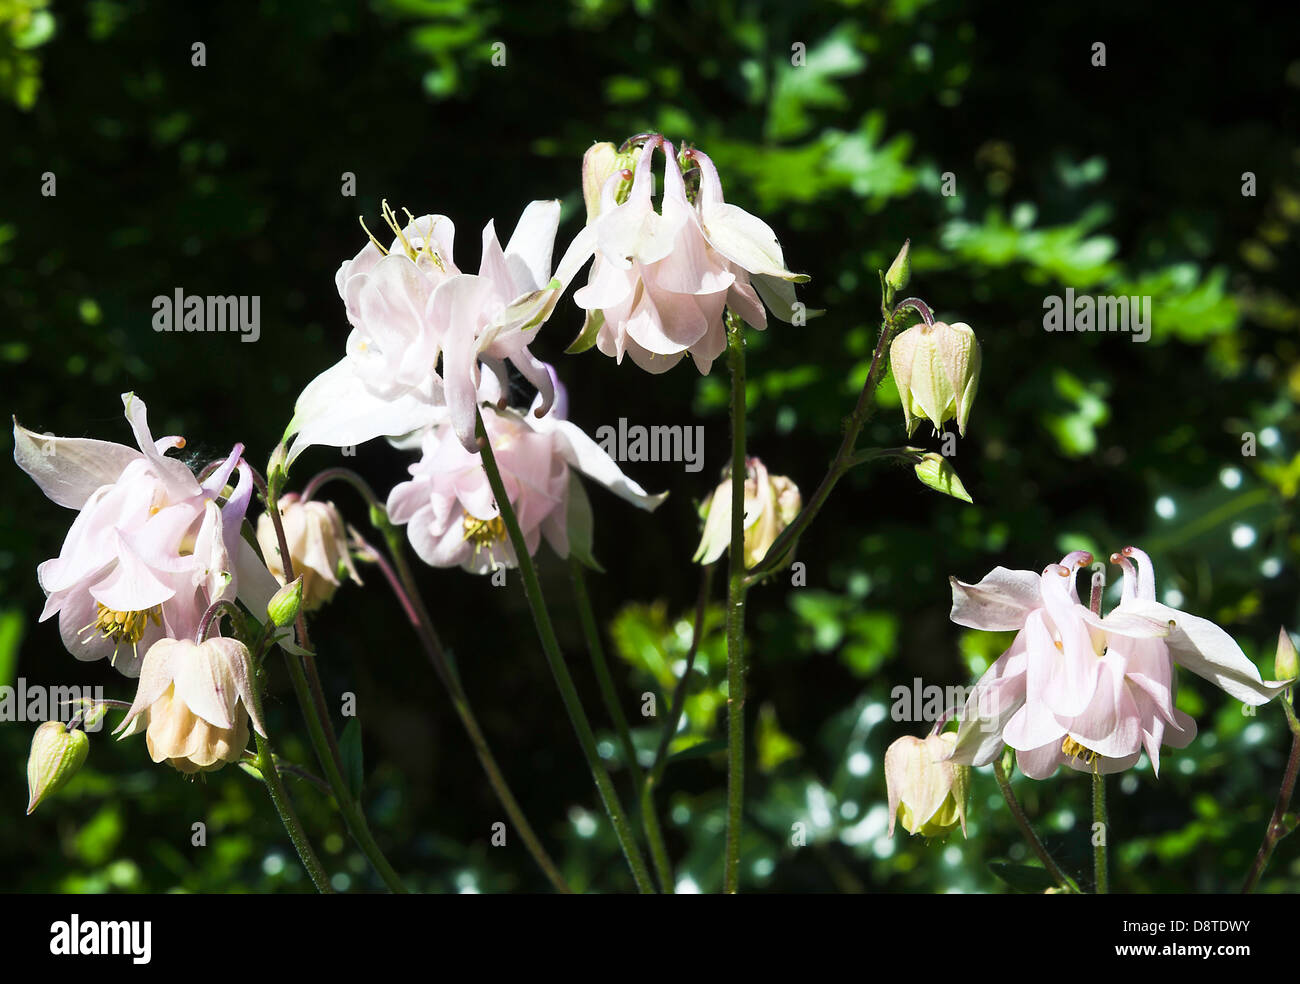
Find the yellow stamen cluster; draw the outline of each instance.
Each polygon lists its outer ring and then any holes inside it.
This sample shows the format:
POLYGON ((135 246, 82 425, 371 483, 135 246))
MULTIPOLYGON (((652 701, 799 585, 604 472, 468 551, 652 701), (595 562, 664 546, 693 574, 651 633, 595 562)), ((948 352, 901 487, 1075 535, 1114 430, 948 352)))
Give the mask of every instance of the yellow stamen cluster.
POLYGON ((80 631, 83 636, 95 632, 102 638, 111 640, 115 643, 110 663, 115 660, 117 649, 123 641, 129 642, 134 651, 144 635, 149 622, 161 626, 161 604, 146 610, 125 612, 112 610, 97 601, 96 606, 96 619, 80 631))
POLYGON ((1081 759, 1085 765, 1093 765, 1098 757, 1097 753, 1085 747, 1067 735, 1063 740, 1061 748, 1062 753, 1072 759, 1081 759))
MULTIPOLYGON (((433 234, 434 222, 431 218, 428 230, 422 233, 422 242, 418 248, 408 240, 404 231, 404 225, 398 221, 398 214, 383 200, 381 204, 381 212, 383 220, 392 231, 408 257, 414 262, 418 262, 421 255, 426 255, 440 271, 445 272, 445 267, 434 245, 433 234)), ((388 251, 369 230, 363 218, 359 218, 361 225, 366 232, 372 244, 384 255, 388 255, 388 251)), ((402 209, 406 217, 406 226, 414 222, 414 216, 406 209, 402 209)))
POLYGON ((490 550, 494 545, 502 542, 506 539, 507 533, 503 519, 499 516, 489 520, 478 519, 465 511, 463 518, 463 539, 472 543, 476 554, 481 549, 486 547, 490 550))

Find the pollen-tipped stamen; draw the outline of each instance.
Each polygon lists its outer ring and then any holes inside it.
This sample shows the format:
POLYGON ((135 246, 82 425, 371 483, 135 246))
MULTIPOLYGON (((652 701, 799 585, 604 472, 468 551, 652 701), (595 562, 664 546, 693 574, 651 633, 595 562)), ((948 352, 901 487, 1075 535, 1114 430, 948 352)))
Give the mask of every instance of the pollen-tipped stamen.
POLYGON ((93 632, 97 632, 101 638, 113 640, 115 646, 109 662, 114 666, 117 651, 123 641, 130 642, 134 655, 138 656, 138 644, 143 637, 150 621, 156 625, 161 625, 161 604, 145 610, 124 612, 110 609, 97 601, 95 620, 81 629, 78 634, 83 637, 93 632))
POLYGON ((1082 760, 1085 765, 1093 765, 1099 756, 1096 752, 1084 746, 1068 735, 1062 740, 1061 752, 1073 760, 1082 760))
POLYGON ((480 519, 465 511, 463 515, 463 539, 473 544, 475 556, 483 549, 487 549, 489 558, 495 569, 496 561, 492 551, 496 545, 505 541, 508 532, 501 516, 486 520, 480 519))

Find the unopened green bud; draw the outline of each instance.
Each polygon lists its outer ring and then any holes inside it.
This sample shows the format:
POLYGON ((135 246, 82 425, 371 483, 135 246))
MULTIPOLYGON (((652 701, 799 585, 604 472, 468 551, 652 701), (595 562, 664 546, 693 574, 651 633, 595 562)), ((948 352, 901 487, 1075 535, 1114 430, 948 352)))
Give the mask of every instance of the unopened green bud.
POLYGON ((86 761, 90 741, 83 730, 68 731, 61 721, 47 721, 38 727, 33 738, 27 766, 29 801, 26 812, 29 816, 39 804, 67 784, 86 761))
POLYGON ((903 289, 910 280, 910 238, 904 244, 890 266, 885 276, 885 283, 895 291, 903 289))
POLYGON ((274 450, 269 460, 267 470, 267 479, 269 494, 273 497, 278 497, 287 480, 288 474, 288 449, 286 444, 282 441, 274 450))
POLYGON ((915 471, 919 480, 927 487, 967 502, 973 501, 950 462, 940 454, 931 452, 925 454, 920 462, 915 465, 915 471))
POLYGON ((1300 658, 1298 658, 1297 650, 1288 632, 1284 628, 1280 630, 1275 659, 1275 679, 1282 681, 1295 680, 1300 674, 1300 658))
POLYGON ((292 624, 296 619, 302 603, 304 586, 303 576, 299 575, 295 580, 279 589, 270 600, 267 605, 267 613, 273 624, 278 628, 292 624))

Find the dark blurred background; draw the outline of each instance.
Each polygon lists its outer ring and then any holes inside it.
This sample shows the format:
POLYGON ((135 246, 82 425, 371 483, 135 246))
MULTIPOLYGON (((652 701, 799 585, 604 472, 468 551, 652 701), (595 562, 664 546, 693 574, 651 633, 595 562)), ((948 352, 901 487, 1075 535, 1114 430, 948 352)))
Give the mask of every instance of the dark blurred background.
MULTIPOLYGON (((890 719, 893 686, 969 684, 1008 641, 949 623, 948 575, 975 581, 995 565, 1037 570, 1078 546, 1103 556, 1131 542, 1152 553, 1163 600, 1223 623, 1268 676, 1279 625, 1300 628, 1296 494, 1300 484, 1300 316, 1294 284, 1300 204, 1297 20, 1272 4, 1180 6, 1177 17, 1115 2, 1066 7, 915 0, 869 3, 378 0, 368 4, 291 0, 242 5, 1 2, 0 364, 9 411, 35 430, 131 443, 118 395, 132 389, 148 402, 155 434, 184 433, 198 462, 245 442, 254 461, 270 455, 303 385, 342 356, 347 326, 332 276, 366 242, 356 216, 376 228, 381 200, 457 221, 459 266, 476 270, 479 229, 494 217, 504 240, 528 199, 564 198, 559 250, 582 225, 579 161, 588 144, 653 129, 700 146, 718 163, 728 197, 773 225, 792 268, 812 275, 801 296, 824 317, 750 338, 750 451, 810 493, 822 475, 867 368, 880 306, 877 273, 911 237, 914 294, 976 330, 985 357, 979 398, 954 462, 976 504, 926 491, 906 469, 863 468, 846 478, 800 546, 807 587, 778 578, 749 596, 751 762, 743 882, 751 891, 1009 891, 987 864, 1027 855, 986 771, 976 776, 970 840, 887 839, 882 752, 895 737, 927 728, 890 719), (1153 337, 1046 334, 1042 299, 1066 290, 1152 297, 1153 337), (179 287, 192 294, 260 295, 262 338, 153 332, 151 299, 179 287), (356 175, 356 197, 340 195, 344 171, 356 175), (56 175, 57 196, 41 196, 43 173, 56 175), (808 846, 791 846, 794 823, 806 825, 808 846)), ((265 792, 233 766, 194 784, 149 762, 141 741, 94 735, 88 765, 67 789, 27 818, 24 768, 32 724, 0 725, 0 888, 17 891, 309 891, 265 792), (191 846, 191 824, 207 824, 207 847, 191 846)), ((364 737, 367 809, 382 846, 415 888, 433 891, 546 890, 521 843, 490 847, 491 824, 504 819, 445 696, 373 567, 314 623, 327 692, 356 694, 364 737)), ((557 365, 578 424, 705 424, 705 471, 689 475, 680 464, 628 464, 633 478, 672 497, 651 517, 594 488, 596 554, 609 573, 589 581, 628 714, 638 721, 643 692, 666 696, 690 636, 698 500, 715 485, 727 454, 726 373, 701 378, 687 363, 658 378, 598 355, 563 356, 582 315, 566 296, 532 351, 557 365)), ((422 588, 491 741, 527 812, 576 889, 632 887, 534 636, 517 576, 503 589, 459 571, 418 570, 422 588)), ((1275 706, 1251 717, 1207 683, 1184 674, 1180 702, 1201 724, 1195 745, 1111 780, 1113 888, 1132 892, 1236 889, 1270 815, 1286 752, 1286 724, 1275 706)), ((132 688, 104 664, 75 664, 40 611, 35 565, 57 553, 71 519, 11 464, 0 470, 0 683, 97 684, 126 700, 132 688)), ((703 753, 672 764, 660 800, 680 890, 719 888, 722 841, 723 756, 703 753)), ((1083 876, 1089 864, 1087 777, 1072 773, 1016 786, 1067 870, 1083 876)), ((629 785, 581 640, 565 565, 544 554, 540 569, 559 632, 625 802, 629 785)), ((720 576, 680 749, 724 737, 720 576)), ((340 889, 380 889, 320 794, 295 785, 296 799, 340 889)), ((329 465, 352 464, 382 493, 404 477, 408 457, 374 441, 352 458, 315 448, 296 463, 291 486, 329 465)), ((305 764, 312 757, 285 679, 272 675, 271 721, 283 752, 305 764)), ((888 380, 863 446, 906 443, 896 391, 888 380)), ((1261 889, 1293 892, 1300 874, 1296 843, 1284 841, 1261 889)), ((330 497, 367 533, 365 507, 341 486, 330 497)), ((913 441, 939 449, 927 425, 913 441)))

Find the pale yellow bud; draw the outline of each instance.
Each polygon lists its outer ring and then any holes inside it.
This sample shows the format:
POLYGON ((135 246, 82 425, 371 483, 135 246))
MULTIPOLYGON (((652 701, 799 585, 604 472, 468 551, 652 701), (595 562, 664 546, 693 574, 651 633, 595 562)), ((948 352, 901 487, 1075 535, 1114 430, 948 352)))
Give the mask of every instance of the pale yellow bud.
MULTIPOLYGON (((346 529, 341 516, 332 503, 317 501, 302 502, 296 494, 287 494, 280 500, 279 506, 285 537, 290 553, 295 575, 303 579, 302 601, 307 612, 314 611, 330 600, 341 583, 340 576, 346 576, 358 584, 362 583, 349 553, 346 529)), ((267 567, 283 586, 285 582, 284 567, 273 522, 269 514, 264 513, 258 520, 257 537, 267 567)))
POLYGON ((971 328, 963 323, 935 322, 931 325, 918 324, 900 333, 890 345, 890 363, 903 407, 908 435, 912 434, 922 419, 929 419, 937 432, 947 420, 955 419, 963 437, 978 387, 981 358, 980 347, 971 328))

